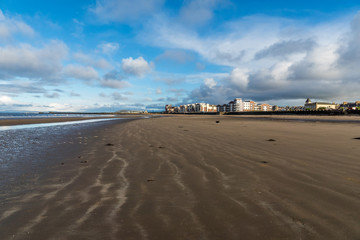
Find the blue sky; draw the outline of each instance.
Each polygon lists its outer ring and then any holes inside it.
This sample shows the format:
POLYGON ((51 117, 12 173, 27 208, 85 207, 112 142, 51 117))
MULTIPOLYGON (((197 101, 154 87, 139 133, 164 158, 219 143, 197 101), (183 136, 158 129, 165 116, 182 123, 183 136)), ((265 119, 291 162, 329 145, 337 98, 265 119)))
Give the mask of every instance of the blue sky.
POLYGON ((165 104, 179 105, 184 103, 203 102, 222 105, 236 97, 279 105, 301 105, 307 98, 337 102, 359 100, 360 78, 360 2, 335 0, 321 1, 277 1, 185 0, 181 1, 151 0, 99 0, 95 1, 71 0, 0 0, 0 111, 114 111, 123 109, 150 110, 163 109, 165 104))

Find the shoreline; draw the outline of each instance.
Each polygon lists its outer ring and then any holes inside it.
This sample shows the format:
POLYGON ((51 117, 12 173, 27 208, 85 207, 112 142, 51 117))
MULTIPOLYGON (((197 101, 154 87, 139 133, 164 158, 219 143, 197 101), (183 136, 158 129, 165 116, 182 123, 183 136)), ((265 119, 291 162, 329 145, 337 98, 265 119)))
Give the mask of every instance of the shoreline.
POLYGON ((84 120, 103 119, 116 119, 116 118, 120 119, 135 118, 140 118, 144 116, 138 115, 120 115, 118 116, 111 116, 91 117, 59 117, 39 118, 29 118, 9 119, 0 119, 0 126, 11 126, 20 125, 35 124, 50 123, 65 122, 80 121, 84 120))
POLYGON ((360 163, 360 141, 353 138, 360 137, 360 126, 346 123, 275 121, 267 120, 256 121, 246 118, 232 118, 221 116, 176 116, 160 118, 141 119, 119 123, 107 123, 93 129, 72 131, 65 143, 61 143, 53 152, 50 148, 45 158, 49 160, 56 156, 54 165, 44 170, 44 174, 29 191, 2 198, 0 204, 0 239, 57 239, 61 238, 74 239, 92 238, 97 239, 299 239, 355 239, 360 233, 359 215, 360 163), (64 165, 59 164, 64 152, 64 165), (73 146, 74 151, 67 151, 68 146, 73 146))

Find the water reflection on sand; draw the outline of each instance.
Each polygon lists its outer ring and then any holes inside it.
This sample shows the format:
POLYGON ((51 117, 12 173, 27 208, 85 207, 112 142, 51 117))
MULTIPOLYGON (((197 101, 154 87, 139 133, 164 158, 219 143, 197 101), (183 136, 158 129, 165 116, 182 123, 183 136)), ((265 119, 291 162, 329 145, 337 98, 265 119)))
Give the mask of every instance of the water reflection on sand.
POLYGON ((54 126, 69 125, 74 124, 91 123, 95 122, 112 120, 121 119, 119 118, 108 118, 106 119, 94 119, 84 120, 74 121, 60 122, 48 123, 30 124, 19 125, 9 126, 0 126, 0 131, 8 130, 27 129, 31 128, 48 127, 54 126))

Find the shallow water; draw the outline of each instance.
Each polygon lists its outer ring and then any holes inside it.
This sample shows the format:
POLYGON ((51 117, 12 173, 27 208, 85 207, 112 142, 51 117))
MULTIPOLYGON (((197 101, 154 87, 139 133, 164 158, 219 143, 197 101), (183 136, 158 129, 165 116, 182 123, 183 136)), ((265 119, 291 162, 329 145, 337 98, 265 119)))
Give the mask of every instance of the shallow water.
POLYGON ((31 128, 48 127, 56 126, 67 125, 80 124, 97 122, 104 121, 120 119, 121 118, 108 118, 106 119, 96 119, 82 120, 76 121, 60 122, 48 123, 30 124, 19 125, 9 126, 0 126, 0 131, 5 130, 10 130, 27 129, 31 128))
POLYGON ((54 166, 58 166, 67 158, 74 155, 76 158, 76 153, 91 141, 98 141, 94 138, 88 139, 94 136, 95 131, 101 130, 101 127, 117 122, 125 121, 117 118, 118 119, 97 119, 69 122, 21 125, 1 127, 0 134, 0 197, 5 194, 31 188, 29 185, 34 184, 44 169, 54 166))

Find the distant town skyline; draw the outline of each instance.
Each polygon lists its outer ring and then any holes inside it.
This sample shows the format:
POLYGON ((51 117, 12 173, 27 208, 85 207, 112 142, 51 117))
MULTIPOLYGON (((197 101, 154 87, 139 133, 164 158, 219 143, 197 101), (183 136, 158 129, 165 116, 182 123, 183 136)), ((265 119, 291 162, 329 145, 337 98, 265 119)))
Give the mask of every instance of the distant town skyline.
POLYGON ((163 111, 165 104, 179 105, 194 102, 205 102, 211 104, 227 103, 237 97, 273 105, 288 106, 303 105, 305 99, 309 98, 314 101, 354 102, 359 99, 360 79, 360 2, 355 0, 341 1, 277 1, 190 0, 186 1, 146 0, 83 0, 79 1, 59 0, 1 0, 0 5, 0 111, 78 111, 93 112, 116 111, 124 109, 132 110, 163 111))

